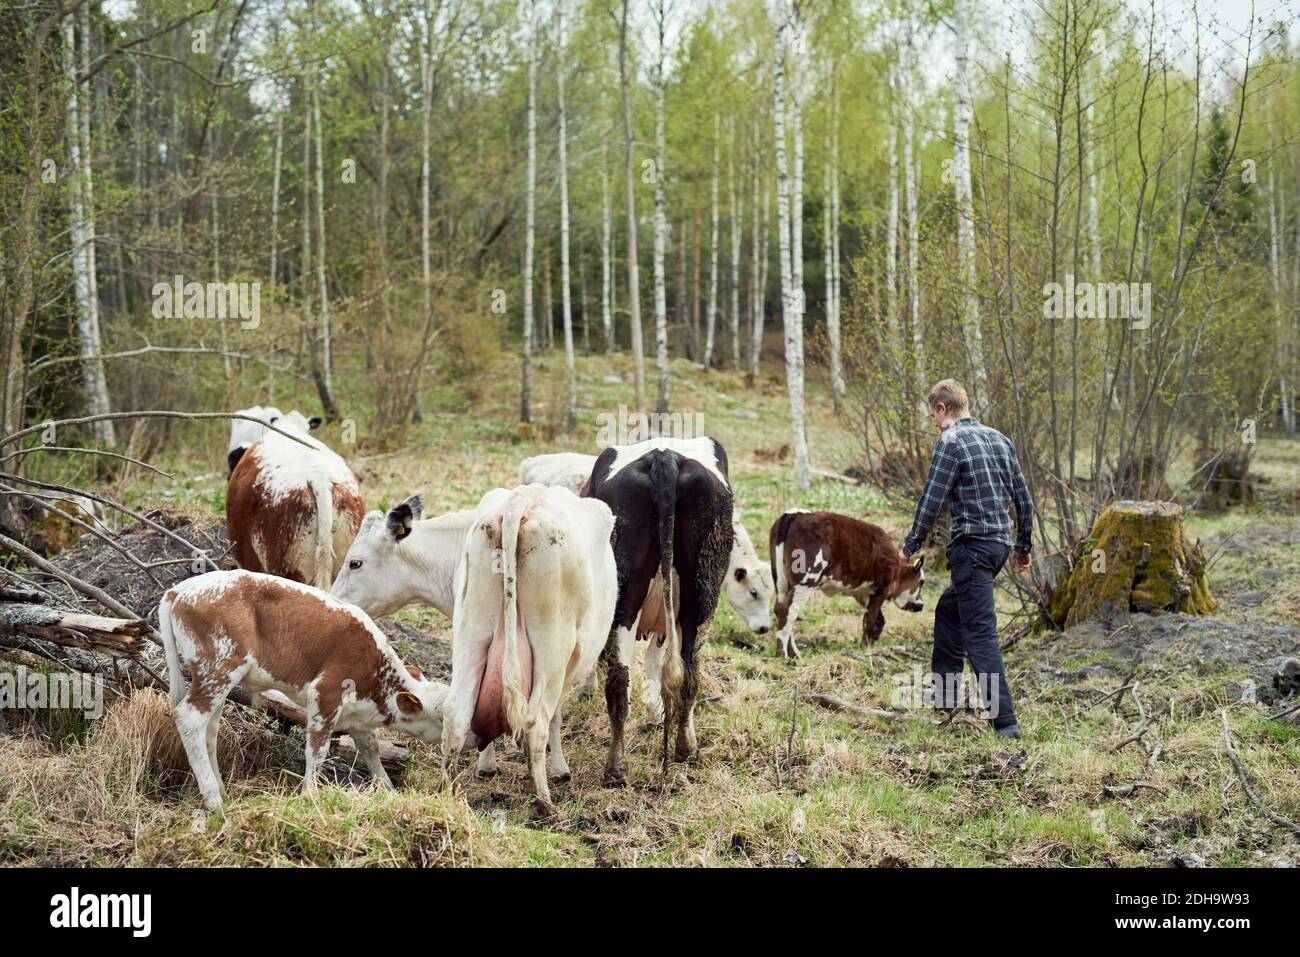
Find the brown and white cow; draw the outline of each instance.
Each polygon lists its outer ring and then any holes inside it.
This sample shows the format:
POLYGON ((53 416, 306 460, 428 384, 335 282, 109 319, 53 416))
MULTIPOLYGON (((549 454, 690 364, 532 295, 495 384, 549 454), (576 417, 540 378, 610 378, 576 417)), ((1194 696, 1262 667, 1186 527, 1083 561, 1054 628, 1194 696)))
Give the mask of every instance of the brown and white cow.
MULTIPOLYGON (((252 416, 280 429, 305 435, 323 424, 319 416, 307 417, 296 409, 286 414, 274 406, 253 406, 248 408, 237 410, 238 414, 252 416)), ((240 459, 250 446, 271 432, 265 425, 242 418, 231 420, 231 428, 228 446, 228 473, 233 472, 240 459)))
POLYGON ((456 573, 451 685, 444 708, 443 765, 461 749, 470 731, 479 742, 489 742, 508 732, 524 738, 535 796, 544 809, 550 810, 549 776, 567 781, 570 772, 562 748, 560 702, 594 668, 609 635, 617 590, 617 571, 611 539, 615 519, 607 505, 597 500, 580 498, 568 490, 535 484, 510 490, 500 489, 487 493, 479 503, 456 573))
POLYGON ((222 805, 222 787, 216 749, 221 710, 232 689, 241 686, 254 694, 278 691, 305 709, 307 733, 305 791, 315 790, 317 771, 328 755, 330 736, 336 731, 350 733, 377 786, 392 787, 379 757, 374 728, 391 727, 432 743, 442 736, 441 710, 448 686, 421 678, 404 665, 383 634, 364 612, 317 589, 281 578, 239 570, 222 570, 187 579, 165 592, 157 613, 169 672, 170 690, 177 728, 206 806, 212 810, 222 805), (191 680, 187 691, 183 671, 188 669, 191 680))
POLYGON ((235 558, 241 568, 280 576, 328 590, 360 525, 365 511, 358 481, 344 460, 316 439, 301 435, 301 441, 271 431, 249 448, 229 477, 226 502, 227 527, 235 558))
POLYGON ((905 560, 883 528, 842 514, 792 509, 780 516, 770 530, 772 572, 777 588, 776 612, 778 628, 776 651, 778 656, 800 657, 794 638, 794 625, 805 602, 814 591, 851 596, 866 609, 863 618, 863 642, 875 643, 884 628, 882 605, 887 599, 906 611, 922 611, 920 592, 924 579, 922 555, 911 561, 905 560))

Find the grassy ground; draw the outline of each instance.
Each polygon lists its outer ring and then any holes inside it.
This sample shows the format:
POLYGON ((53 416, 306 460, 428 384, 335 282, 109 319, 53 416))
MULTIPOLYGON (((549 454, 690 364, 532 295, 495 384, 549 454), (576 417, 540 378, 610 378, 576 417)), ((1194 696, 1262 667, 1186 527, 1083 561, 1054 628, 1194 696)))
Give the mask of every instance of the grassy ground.
MULTIPOLYGON (((723 602, 703 654, 704 686, 696 720, 702 749, 698 764, 660 770, 660 734, 633 705, 626 789, 606 790, 600 783, 608 725, 601 696, 569 702, 564 737, 574 780, 552 790, 564 819, 542 827, 531 823, 522 754, 506 747, 499 776, 481 781, 465 761, 450 792, 440 787, 434 750, 419 744, 396 794, 378 794, 352 786, 328 787, 313 798, 296 793, 295 755, 240 720, 223 729, 223 766, 230 768, 232 800, 222 816, 202 813, 160 694, 141 694, 113 710, 100 727, 53 745, 37 735, 0 738, 0 862, 147 864, 876 865, 1300 864, 1295 838, 1265 823, 1249 805, 1224 754, 1217 708, 1226 706, 1256 789, 1276 811, 1300 818, 1300 729, 1267 718, 1268 706, 1241 703, 1234 689, 1249 667, 1183 667, 1177 662, 1148 661, 1137 668, 1142 706, 1159 719, 1149 736, 1163 745, 1156 763, 1136 743, 1116 749, 1139 720, 1132 695, 1101 701, 1131 670, 1114 646, 1065 646, 1053 634, 1022 640, 1007 657, 1025 739, 1016 744, 995 739, 968 716, 940 728, 924 718, 888 721, 823 710, 804 694, 822 691, 861 706, 889 708, 897 680, 929 665, 929 616, 891 611, 882 641, 870 651, 859 646, 861 612, 851 600, 815 597, 798 630, 805 657, 795 665, 773 658, 770 641, 756 639, 723 602), (1145 784, 1123 798, 1107 792, 1136 782, 1145 784)), ((617 414, 630 395, 630 361, 592 357, 581 361, 579 431, 553 435, 562 410, 562 356, 540 361, 536 430, 519 433, 514 365, 505 361, 466 395, 449 385, 435 385, 421 424, 396 449, 389 437, 358 432, 351 447, 337 424, 323 436, 356 465, 370 507, 382 508, 416 491, 424 495, 427 513, 472 505, 490 487, 513 484, 519 459, 543 450, 595 451, 599 413, 617 414)), ((802 496, 777 456, 787 440, 784 386, 770 377, 754 395, 731 373, 700 374, 681 363, 674 368, 674 409, 705 412, 704 428, 728 448, 738 505, 762 555, 772 519, 792 505, 847 512, 881 524, 901 540, 910 519, 869 489, 826 482, 802 496)), ((1192 521, 1192 533, 1224 548, 1212 575, 1227 628, 1300 618, 1300 558, 1295 519, 1236 514, 1192 521)), ((177 449, 155 461, 186 479, 136 479, 128 492, 134 504, 220 512, 224 494, 224 448, 213 425, 212 444, 177 449)), ((818 462, 833 463, 850 437, 818 393, 810 407, 810 444, 818 462)), ((1259 459, 1292 483, 1299 447, 1266 442, 1259 459)), ((435 612, 410 609, 399 616, 440 640, 449 637, 449 623, 435 612)), ((946 582, 937 576, 927 606, 946 582)))

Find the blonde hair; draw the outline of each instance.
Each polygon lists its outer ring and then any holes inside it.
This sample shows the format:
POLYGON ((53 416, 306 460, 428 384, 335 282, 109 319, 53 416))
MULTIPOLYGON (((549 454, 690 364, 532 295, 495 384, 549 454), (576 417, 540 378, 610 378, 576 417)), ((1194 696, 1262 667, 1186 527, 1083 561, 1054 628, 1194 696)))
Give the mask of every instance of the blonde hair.
POLYGON ((933 386, 927 398, 928 406, 931 410, 941 405, 953 412, 964 411, 969 411, 969 401, 967 393, 963 386, 956 380, 949 378, 940 381, 933 386))

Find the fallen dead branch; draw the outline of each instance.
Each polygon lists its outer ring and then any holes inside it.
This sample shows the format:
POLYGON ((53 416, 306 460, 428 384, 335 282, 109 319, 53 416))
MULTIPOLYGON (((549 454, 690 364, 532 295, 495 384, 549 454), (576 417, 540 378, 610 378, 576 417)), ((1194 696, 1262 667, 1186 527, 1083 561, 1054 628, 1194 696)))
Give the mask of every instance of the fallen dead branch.
POLYGON ((877 718, 887 720, 910 720, 923 721, 933 724, 937 723, 935 719, 919 714, 862 707, 831 695, 819 692, 809 692, 804 695, 814 703, 829 710, 867 718, 877 718))
POLYGON ((1286 828, 1300 836, 1300 825, 1274 811, 1266 805, 1256 792, 1250 782, 1241 759, 1234 747, 1226 707, 1220 710, 1223 741, 1226 753, 1238 776, 1245 792, 1253 805, 1267 818, 1277 826, 1286 828))
POLYGON ((1168 794, 1165 788, 1143 781, 1138 781, 1127 785, 1117 786, 1104 786, 1103 789, 1108 796, 1115 797, 1128 797, 1140 789, 1147 789, 1155 791, 1163 795, 1168 794))
POLYGON ((145 622, 132 618, 110 618, 79 612, 54 609, 40 604, 22 603, 2 603, 0 607, 0 635, 38 637, 60 645, 109 654, 115 657, 136 655, 141 648, 141 638, 148 626, 145 622))

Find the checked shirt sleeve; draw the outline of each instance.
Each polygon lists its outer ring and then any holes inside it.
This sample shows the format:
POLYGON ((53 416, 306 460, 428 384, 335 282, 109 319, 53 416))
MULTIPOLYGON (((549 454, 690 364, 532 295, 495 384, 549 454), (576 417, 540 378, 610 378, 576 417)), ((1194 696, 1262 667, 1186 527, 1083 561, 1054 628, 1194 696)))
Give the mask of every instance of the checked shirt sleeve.
POLYGON ((1013 445, 1008 440, 1012 481, 1012 499, 1016 514, 1016 534, 1015 551, 1030 553, 1032 546, 1033 509, 1032 497, 1028 489, 1013 445))
POLYGON ((904 543, 903 552, 910 557, 922 545, 939 516, 958 475, 959 463, 956 442, 940 440, 936 445, 923 494, 917 508, 912 528, 904 543))

